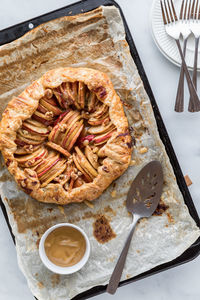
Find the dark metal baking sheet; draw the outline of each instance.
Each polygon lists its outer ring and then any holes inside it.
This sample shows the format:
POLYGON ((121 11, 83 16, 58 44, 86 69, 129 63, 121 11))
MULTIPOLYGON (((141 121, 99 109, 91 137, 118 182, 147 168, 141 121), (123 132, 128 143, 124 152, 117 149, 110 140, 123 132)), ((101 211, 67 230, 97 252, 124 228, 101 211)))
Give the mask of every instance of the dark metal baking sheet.
MULTIPOLYGON (((146 91, 151 101, 159 132, 161 140, 164 144, 171 163, 177 180, 178 185, 183 195, 185 203, 187 206, 191 215, 200 228, 200 220, 185 181, 179 164, 161 116, 153 94, 139 56, 121 8, 114 0, 84 0, 73 4, 43 15, 21 23, 0 31, 0 45, 10 42, 20 37, 30 30, 30 22, 35 27, 45 22, 62 16, 73 15, 89 11, 94 9, 102 5, 108 6, 113 5, 119 8, 125 27, 126 39, 130 47, 130 52, 137 67, 146 91)), ((196 242, 192 245, 179 257, 167 263, 158 266, 144 273, 124 281, 120 282, 120 286, 130 283, 135 281, 171 268, 192 260, 200 254, 200 238, 198 238, 196 242)), ((106 286, 97 286, 80 294, 73 298, 73 300, 79 300, 86 299, 106 291, 106 286)), ((5 208, 1 200, 1 207, 13 239, 14 239, 5 208)))

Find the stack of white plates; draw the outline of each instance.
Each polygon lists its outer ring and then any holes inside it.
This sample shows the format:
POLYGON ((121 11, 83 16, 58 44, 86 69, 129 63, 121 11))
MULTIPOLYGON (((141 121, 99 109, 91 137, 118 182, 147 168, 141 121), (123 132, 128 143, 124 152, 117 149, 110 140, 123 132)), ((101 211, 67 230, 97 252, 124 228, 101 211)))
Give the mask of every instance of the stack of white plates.
MULTIPOLYGON (((174 40, 167 35, 164 27, 163 22, 160 5, 160 0, 154 0, 152 7, 151 14, 151 26, 153 38, 158 48, 165 57, 173 63, 179 66, 181 65, 181 59, 178 50, 177 46, 174 40)), ((193 68, 194 58, 194 54, 195 44, 194 37, 191 35, 188 40, 187 44, 186 57, 186 62, 190 70, 193 68)), ((174 3, 177 15, 178 17, 179 15, 180 9, 182 1, 183 0, 175 0, 174 3)), ((200 71, 200 54, 199 53, 198 66, 198 71, 200 71)), ((199 51, 200 53, 200 46, 199 51)))

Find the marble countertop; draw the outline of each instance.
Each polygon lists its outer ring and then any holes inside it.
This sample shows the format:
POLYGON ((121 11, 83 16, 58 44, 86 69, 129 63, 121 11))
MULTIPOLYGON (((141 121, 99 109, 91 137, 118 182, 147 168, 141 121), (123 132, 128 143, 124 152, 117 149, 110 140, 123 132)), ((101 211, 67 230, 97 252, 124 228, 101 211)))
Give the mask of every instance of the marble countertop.
MULTIPOLYGON (((153 42, 150 31, 150 11, 153 0, 117 0, 122 8, 149 80, 161 113, 179 161, 184 174, 188 174, 193 182, 190 191, 194 202, 198 212, 200 215, 200 177, 199 173, 200 161, 200 144, 199 139, 200 135, 199 131, 200 125, 200 113, 193 114, 186 112, 178 114, 173 111, 175 99, 179 69, 166 60, 160 53, 153 42)), ((118 290, 113 299, 119 300, 123 298, 127 300, 135 299, 138 300, 145 300, 149 299, 154 300, 200 300, 200 294, 199 276, 200 264, 200 256, 193 261, 183 265, 147 278, 120 288, 118 290)), ((29 290, 25 279, 17 265, 16 252, 3 215, 0 209, 0 222, 1 226, 0 243, 0 298, 6 300, 32 300, 33 298, 29 290)), ((32 1, 22 0, 1 0, 0 21, 0 30, 10 26, 53 10, 77 1, 67 0, 36 0, 32 1)), ((107 300, 112 296, 105 294, 92 298, 96 300, 107 300)), ((200 87, 200 79, 198 75, 198 83, 200 87)), ((186 100, 188 97, 188 92, 186 91, 186 100)))

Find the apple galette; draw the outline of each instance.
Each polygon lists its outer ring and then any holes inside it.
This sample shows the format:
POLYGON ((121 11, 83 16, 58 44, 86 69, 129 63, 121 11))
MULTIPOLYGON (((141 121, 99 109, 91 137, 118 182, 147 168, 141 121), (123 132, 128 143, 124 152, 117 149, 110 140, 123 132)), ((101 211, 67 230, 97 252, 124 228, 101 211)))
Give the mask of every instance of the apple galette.
POLYGON ((19 96, 12 99, 3 114, 0 131, 0 147, 8 169, 20 187, 38 201, 52 203, 65 204, 95 199, 118 177, 126 170, 130 162, 132 145, 127 120, 124 113, 122 102, 116 93, 110 80, 106 74, 96 70, 85 68, 59 68, 48 72, 25 89, 19 96))

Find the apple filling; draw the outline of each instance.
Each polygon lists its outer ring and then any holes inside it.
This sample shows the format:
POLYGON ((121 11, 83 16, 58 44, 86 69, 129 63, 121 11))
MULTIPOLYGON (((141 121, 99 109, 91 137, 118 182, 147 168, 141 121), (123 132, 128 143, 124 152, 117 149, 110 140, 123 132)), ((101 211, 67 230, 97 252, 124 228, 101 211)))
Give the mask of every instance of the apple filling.
POLYGON ((109 107, 98 99, 95 93, 89 90, 87 86, 82 82, 67 82, 62 84, 58 87, 53 89, 46 89, 44 97, 40 99, 38 106, 32 117, 23 121, 21 128, 17 132, 15 142, 17 146, 15 153, 15 157, 19 167, 22 169, 30 169, 34 172, 40 181, 41 187, 45 187, 50 183, 58 183, 63 185, 64 189, 69 191, 82 185, 93 181, 98 174, 98 169, 103 163, 103 159, 98 157, 98 152, 103 145, 109 140, 116 129, 109 117, 109 107))

